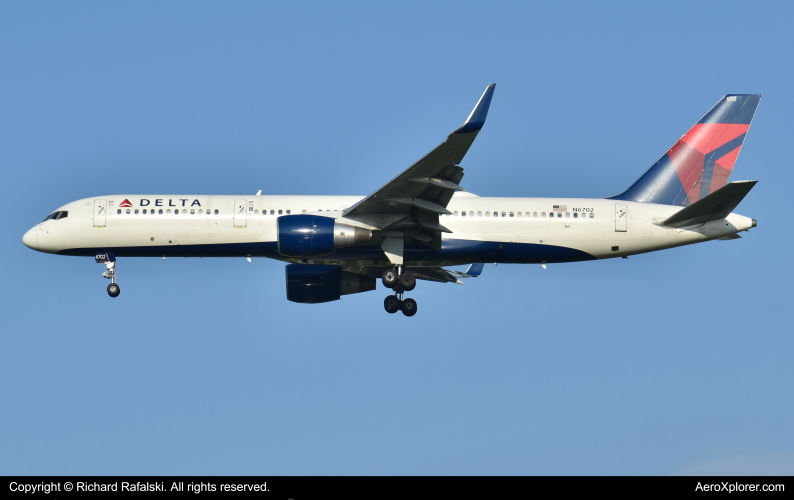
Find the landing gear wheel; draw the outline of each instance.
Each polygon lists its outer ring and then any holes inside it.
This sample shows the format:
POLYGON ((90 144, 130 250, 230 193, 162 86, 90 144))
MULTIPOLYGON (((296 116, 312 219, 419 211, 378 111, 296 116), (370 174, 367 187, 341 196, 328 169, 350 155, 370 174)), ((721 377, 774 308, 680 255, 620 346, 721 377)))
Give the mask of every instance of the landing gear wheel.
POLYGON ((404 315, 410 317, 416 314, 417 310, 417 303, 413 298, 409 298, 402 301, 401 309, 404 315))
POLYGON ((393 314, 400 310, 402 305, 401 301, 394 295, 390 295, 385 298, 384 303, 384 308, 388 313, 393 314))
POLYGON ((107 286, 107 291, 110 297, 115 297, 119 296, 120 292, 120 288, 118 284, 116 283, 112 283, 107 286))
POLYGON ((393 269, 388 269, 383 272, 382 281, 383 285, 387 288, 392 288, 399 283, 399 276, 397 272, 393 269))
POLYGON ((405 291, 410 291, 414 289, 416 285, 416 279, 414 275, 407 272, 405 272, 400 275, 399 281, 405 291))

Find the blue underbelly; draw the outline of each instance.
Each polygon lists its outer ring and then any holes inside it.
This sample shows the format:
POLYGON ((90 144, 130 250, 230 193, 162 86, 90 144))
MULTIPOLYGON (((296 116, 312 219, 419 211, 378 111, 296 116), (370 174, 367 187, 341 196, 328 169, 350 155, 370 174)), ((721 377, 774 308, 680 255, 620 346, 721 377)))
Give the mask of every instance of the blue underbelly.
MULTIPOLYGON (((555 263, 594 260, 593 256, 580 250, 559 246, 539 244, 443 239, 441 253, 421 245, 408 245, 405 249, 404 258, 407 263, 420 262, 425 265, 446 265, 465 264, 477 262, 520 263, 555 263)), ((287 260, 277 252, 277 244, 273 242, 255 242, 253 243, 235 243, 155 246, 122 247, 82 248, 63 250, 57 254, 80 256, 93 256, 98 253, 111 252, 118 257, 263 257, 287 260)), ((375 265, 385 265, 389 263, 380 247, 349 247, 324 255, 311 258, 315 260, 330 261, 371 261, 375 265)))

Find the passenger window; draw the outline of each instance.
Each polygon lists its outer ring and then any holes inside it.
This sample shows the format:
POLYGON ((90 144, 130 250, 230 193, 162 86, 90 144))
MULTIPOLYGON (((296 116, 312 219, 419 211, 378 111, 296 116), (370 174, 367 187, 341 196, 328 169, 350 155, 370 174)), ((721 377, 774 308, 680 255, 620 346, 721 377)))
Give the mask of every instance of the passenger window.
POLYGON ((190 214, 191 212, 191 215, 195 214, 195 209, 191 209, 190 214))
POLYGON ((458 212, 456 211, 452 214, 456 217, 458 216, 458 212))
POLYGON ((270 211, 270 215, 274 215, 275 212, 272 208, 270 211))
POLYGON ((541 215, 541 217, 546 217, 546 213, 544 212, 542 212, 541 215))
POLYGON ((215 209, 214 212, 215 215, 218 215, 219 214, 219 210, 217 209, 215 209))
POLYGON ((462 217, 465 217, 466 216, 466 212, 464 211, 462 211, 461 214, 462 217))
POLYGON ((591 212, 589 215, 590 218, 594 218, 594 213, 591 212))
POLYGON ((566 218, 570 218, 570 213, 566 212, 565 216, 566 218))
POLYGON ((557 212, 557 217, 560 218, 562 217, 562 212, 557 212))
MULTIPOLYGON (((302 209, 302 213, 304 213, 304 214, 308 212, 304 209, 303 211, 302 209)), ((263 210, 263 215, 265 213, 263 210)))
POLYGON ((554 217, 554 213, 552 212, 550 212, 549 215, 550 218, 553 218, 554 217))
POLYGON ((538 213, 537 212, 533 212, 533 216, 532 214, 533 217, 538 217, 538 213))
POLYGON ((290 215, 291 211, 290 210, 286 210, 286 214, 289 215, 290 215))
POLYGON ((470 217, 474 217, 474 212, 472 211, 470 211, 469 214, 470 217))
POLYGON ((573 216, 574 218, 578 218, 578 213, 574 213, 573 216))
POLYGON ((147 209, 143 209, 142 212, 143 214, 147 214, 147 209))
POLYGON ((179 209, 175 209, 174 212, 175 215, 178 215, 179 213, 179 209))
POLYGON ((504 212, 502 212, 501 215, 502 217, 506 217, 506 213, 504 212))
POLYGON ((482 216, 482 212, 480 211, 478 211, 477 214, 478 217, 481 217, 482 216))
POLYGON ((486 211, 485 214, 486 217, 490 217, 490 212, 488 211, 486 211))
POLYGON ((121 214, 122 212, 121 208, 120 210, 119 208, 117 211, 117 214, 121 214))
POLYGON ((522 217, 522 213, 521 212, 517 212, 517 217, 522 217))
POLYGON ((278 215, 282 215, 282 210, 278 210, 278 215))
POLYGON ((514 212, 510 212, 509 215, 511 218, 514 217, 514 212))
POLYGON ((159 209, 158 212, 159 214, 163 214, 163 210, 161 209, 159 209))
POLYGON ((498 217, 498 212, 495 211, 493 214, 494 217, 498 217))
POLYGON ((166 211, 166 214, 170 214, 171 212, 170 208, 169 210, 168 208, 166 211))
POLYGON ((202 209, 199 209, 198 212, 198 214, 202 214, 203 213, 202 209))
POLYGON ((135 209, 134 212, 136 215, 139 214, 139 210, 137 209, 135 209))

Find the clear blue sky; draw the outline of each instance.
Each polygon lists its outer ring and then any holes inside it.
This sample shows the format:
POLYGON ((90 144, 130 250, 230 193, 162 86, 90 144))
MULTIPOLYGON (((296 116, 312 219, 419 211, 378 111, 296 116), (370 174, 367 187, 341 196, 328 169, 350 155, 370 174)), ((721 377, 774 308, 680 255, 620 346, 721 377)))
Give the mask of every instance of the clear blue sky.
POLYGON ((374 3, 188 2, 115 3, 5 2, 0 7, 0 193, 3 203, 0 363, 0 474, 637 474, 794 472, 792 293, 792 85, 792 7, 786 2, 543 3, 515 2, 374 3), (110 300, 94 259, 43 255, 23 247, 21 235, 50 211, 75 199, 113 193, 253 194, 368 194, 434 147, 464 120, 488 83, 498 83, 487 124, 465 159, 464 187, 481 196, 609 196, 624 190, 725 93, 765 94, 731 179, 760 179, 737 212, 758 219, 760 225, 736 241, 718 241, 626 259, 547 266, 486 266, 482 277, 464 286, 420 283, 414 293, 420 312, 412 319, 383 312, 383 288, 324 305, 300 305, 286 301, 283 263, 237 259, 125 259, 118 262, 122 297, 110 300))

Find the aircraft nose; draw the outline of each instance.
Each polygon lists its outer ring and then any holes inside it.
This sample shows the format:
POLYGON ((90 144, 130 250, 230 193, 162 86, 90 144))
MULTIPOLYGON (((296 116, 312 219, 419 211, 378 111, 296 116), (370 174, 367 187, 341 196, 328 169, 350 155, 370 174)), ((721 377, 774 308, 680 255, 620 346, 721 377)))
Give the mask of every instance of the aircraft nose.
POLYGON ((23 243, 28 247, 35 250, 38 250, 37 233, 37 228, 35 227, 25 233, 22 239, 23 243))

